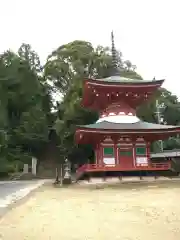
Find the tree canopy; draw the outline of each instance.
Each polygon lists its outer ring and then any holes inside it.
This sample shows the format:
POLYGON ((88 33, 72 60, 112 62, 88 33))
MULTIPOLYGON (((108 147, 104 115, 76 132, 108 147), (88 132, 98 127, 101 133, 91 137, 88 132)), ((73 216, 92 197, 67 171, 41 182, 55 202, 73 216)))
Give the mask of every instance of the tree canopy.
MULTIPOLYGON (((0 55, 0 145, 1 149, 0 156, 0 171, 6 167, 18 162, 22 163, 29 162, 32 156, 40 158, 50 144, 55 144, 59 155, 68 155, 75 161, 88 158, 92 153, 91 146, 76 146, 74 142, 74 134, 76 125, 89 124, 95 122, 98 118, 98 113, 90 111, 81 107, 80 103, 82 96, 82 85, 84 78, 89 77, 101 78, 109 75, 111 68, 111 54, 109 48, 101 46, 93 47, 90 42, 76 40, 59 47, 48 56, 44 66, 41 65, 39 56, 31 47, 29 44, 22 44, 16 53, 8 50, 0 55), (56 95, 61 97, 60 99, 55 97, 56 95)), ((162 120, 162 124, 178 125, 180 122, 180 103, 177 97, 167 90, 163 88, 156 94, 161 108, 162 120)), ((143 80, 140 74, 136 73, 136 67, 128 60, 123 60, 122 53, 117 51, 118 61, 118 66, 123 77, 125 77, 143 80)), ((138 109, 138 116, 142 119, 149 122, 157 122, 156 109, 156 102, 154 98, 152 101, 138 109)), ((180 142, 178 137, 174 137, 164 142, 164 148, 169 149, 180 147, 180 142)), ((153 148, 158 151, 158 144, 153 148)))

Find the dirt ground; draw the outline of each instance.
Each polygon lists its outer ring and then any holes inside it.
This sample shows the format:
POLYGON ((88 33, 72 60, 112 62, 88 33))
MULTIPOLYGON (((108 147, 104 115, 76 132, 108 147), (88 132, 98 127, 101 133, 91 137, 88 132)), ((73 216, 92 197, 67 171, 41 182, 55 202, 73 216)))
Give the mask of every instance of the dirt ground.
POLYGON ((111 239, 132 240, 180 240, 180 182, 177 183, 149 184, 138 185, 140 184, 125 184, 103 187, 98 189, 93 186, 86 187, 56 188, 50 186, 42 187, 41 190, 35 193, 25 202, 9 211, 4 217, 0 219, 0 239, 7 240, 17 239, 22 240, 56 239, 69 240, 107 240, 111 239))

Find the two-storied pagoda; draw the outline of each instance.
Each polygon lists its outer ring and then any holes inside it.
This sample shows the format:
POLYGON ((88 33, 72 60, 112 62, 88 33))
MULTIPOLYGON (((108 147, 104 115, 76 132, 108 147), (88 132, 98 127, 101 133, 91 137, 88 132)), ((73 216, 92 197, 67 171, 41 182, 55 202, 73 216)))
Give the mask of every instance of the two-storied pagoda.
POLYGON ((149 100, 157 89, 160 88, 164 80, 150 80, 150 81, 130 79, 121 77, 117 67, 116 52, 114 45, 114 38, 112 32, 112 51, 113 67, 112 76, 102 79, 86 79, 84 82, 82 103, 84 107, 98 111, 100 116, 99 120, 93 124, 83 126, 79 126, 76 132, 75 136, 77 144, 91 144, 94 146, 95 156, 95 160, 94 164, 85 164, 77 171, 88 172, 113 171, 136 171, 143 170, 147 171, 162 170, 166 170, 170 169, 170 162, 168 161, 161 163, 152 163, 150 159, 150 146, 152 142, 162 139, 165 139, 180 132, 180 127, 156 124, 141 121, 136 115, 136 108, 140 106, 144 102, 149 100))

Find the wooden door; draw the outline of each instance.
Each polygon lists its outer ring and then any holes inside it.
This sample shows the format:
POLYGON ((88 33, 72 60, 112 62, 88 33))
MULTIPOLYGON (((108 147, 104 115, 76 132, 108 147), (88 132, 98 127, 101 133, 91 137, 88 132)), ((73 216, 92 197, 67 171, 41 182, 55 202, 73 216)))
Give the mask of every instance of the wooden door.
POLYGON ((132 146, 129 146, 125 147, 119 147, 118 156, 119 154, 119 161, 120 167, 125 168, 132 168, 134 165, 133 151, 133 147, 132 146))

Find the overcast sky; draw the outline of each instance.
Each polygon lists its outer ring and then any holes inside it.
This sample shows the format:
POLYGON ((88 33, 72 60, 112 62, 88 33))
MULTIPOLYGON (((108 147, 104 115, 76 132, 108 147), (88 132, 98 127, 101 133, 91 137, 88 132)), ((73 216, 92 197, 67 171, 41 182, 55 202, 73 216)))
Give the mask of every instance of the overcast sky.
POLYGON ((110 45, 110 31, 114 29, 116 48, 122 51, 124 58, 132 61, 137 67, 138 72, 146 79, 152 79, 153 77, 166 79, 164 86, 175 94, 180 98, 180 87, 178 87, 180 80, 179 67, 180 63, 179 59, 180 53, 180 1, 176 0, 106 0, 92 0, 90 1, 82 0, 0 0, 0 24, 1 28, 0 45, 0 53, 9 48, 16 51, 22 42, 29 43, 39 54, 43 63, 48 55, 53 49, 63 44, 77 39, 89 41, 96 45, 100 44, 105 46, 110 45))

